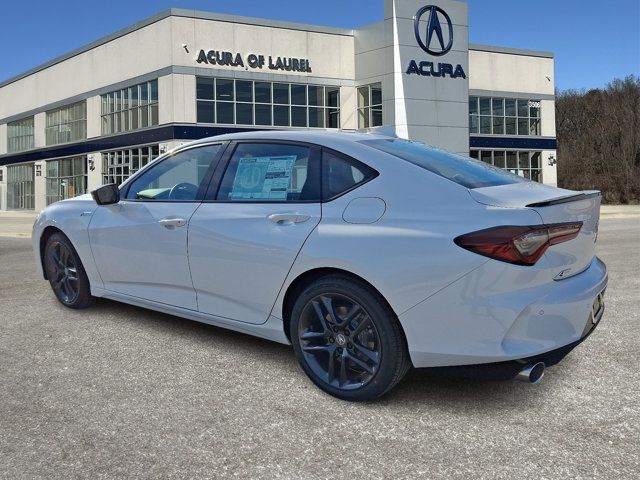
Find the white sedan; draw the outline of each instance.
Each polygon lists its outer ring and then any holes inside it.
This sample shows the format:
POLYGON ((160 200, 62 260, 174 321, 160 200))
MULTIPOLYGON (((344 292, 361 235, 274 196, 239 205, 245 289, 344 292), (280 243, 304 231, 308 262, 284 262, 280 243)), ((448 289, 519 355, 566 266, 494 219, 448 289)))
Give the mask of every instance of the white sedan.
POLYGON ((95 297, 103 297, 293 345, 300 366, 315 384, 330 394, 348 400, 367 400, 381 396, 399 382, 410 367, 445 367, 453 372, 484 372, 498 378, 519 378, 535 384, 542 376, 546 365, 554 365, 591 333, 602 316, 607 278, 606 266, 594 255, 599 219, 600 193, 562 190, 532 182, 488 165, 413 142, 377 134, 281 131, 233 134, 196 141, 158 158, 119 186, 106 185, 87 195, 49 205, 38 217, 33 229, 33 243, 38 265, 60 302, 71 308, 88 308, 95 297))

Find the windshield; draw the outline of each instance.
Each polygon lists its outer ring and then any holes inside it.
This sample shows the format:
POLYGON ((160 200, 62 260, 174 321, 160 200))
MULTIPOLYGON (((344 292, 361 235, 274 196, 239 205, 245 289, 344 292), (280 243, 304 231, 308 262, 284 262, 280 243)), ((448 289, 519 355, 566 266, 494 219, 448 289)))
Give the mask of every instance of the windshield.
POLYGON ((377 139, 373 140, 366 140, 359 142, 385 152, 416 165, 447 179, 470 189, 520 183, 528 180, 491 165, 472 159, 433 148, 420 143, 399 139, 377 139))

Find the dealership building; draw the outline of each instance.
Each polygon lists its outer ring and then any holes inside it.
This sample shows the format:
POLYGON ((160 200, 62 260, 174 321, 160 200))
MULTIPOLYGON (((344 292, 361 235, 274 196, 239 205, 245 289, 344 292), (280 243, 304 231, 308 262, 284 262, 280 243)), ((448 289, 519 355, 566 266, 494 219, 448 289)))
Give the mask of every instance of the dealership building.
MULTIPOLYGON (((384 0, 380 6, 381 22, 351 30, 181 9, 168 10, 0 83, 0 210, 39 210, 56 201, 84 193, 104 183, 121 182, 157 156, 191 140, 219 134, 257 129, 322 129, 363 130, 382 126, 400 136, 472 157, 546 184, 556 185, 556 155, 553 53, 468 43, 468 4, 449 0, 384 0)), ((473 25, 477 28, 493 28, 497 25, 473 25)))

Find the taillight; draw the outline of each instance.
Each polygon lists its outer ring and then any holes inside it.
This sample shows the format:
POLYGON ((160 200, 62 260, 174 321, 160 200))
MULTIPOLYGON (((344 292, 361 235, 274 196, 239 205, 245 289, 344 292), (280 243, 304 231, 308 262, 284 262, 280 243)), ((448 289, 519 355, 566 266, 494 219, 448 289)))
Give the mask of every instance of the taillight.
POLYGON ((576 238, 582 227, 582 222, 534 226, 504 226, 491 228, 466 234, 455 238, 454 242, 459 246, 475 253, 498 260, 514 264, 530 266, 535 264, 545 252, 549 246, 561 243, 576 238))

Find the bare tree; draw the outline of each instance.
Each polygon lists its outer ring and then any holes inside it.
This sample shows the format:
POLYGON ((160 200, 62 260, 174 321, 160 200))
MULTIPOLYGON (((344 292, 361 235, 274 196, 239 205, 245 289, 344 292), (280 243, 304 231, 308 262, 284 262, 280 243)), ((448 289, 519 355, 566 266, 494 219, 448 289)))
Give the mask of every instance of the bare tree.
POLYGON ((558 182, 560 187, 578 190, 596 189, 602 191, 604 201, 608 203, 640 203, 640 78, 632 75, 623 80, 617 79, 608 84, 606 88, 586 91, 567 90, 556 94, 556 110, 558 145, 558 182))

